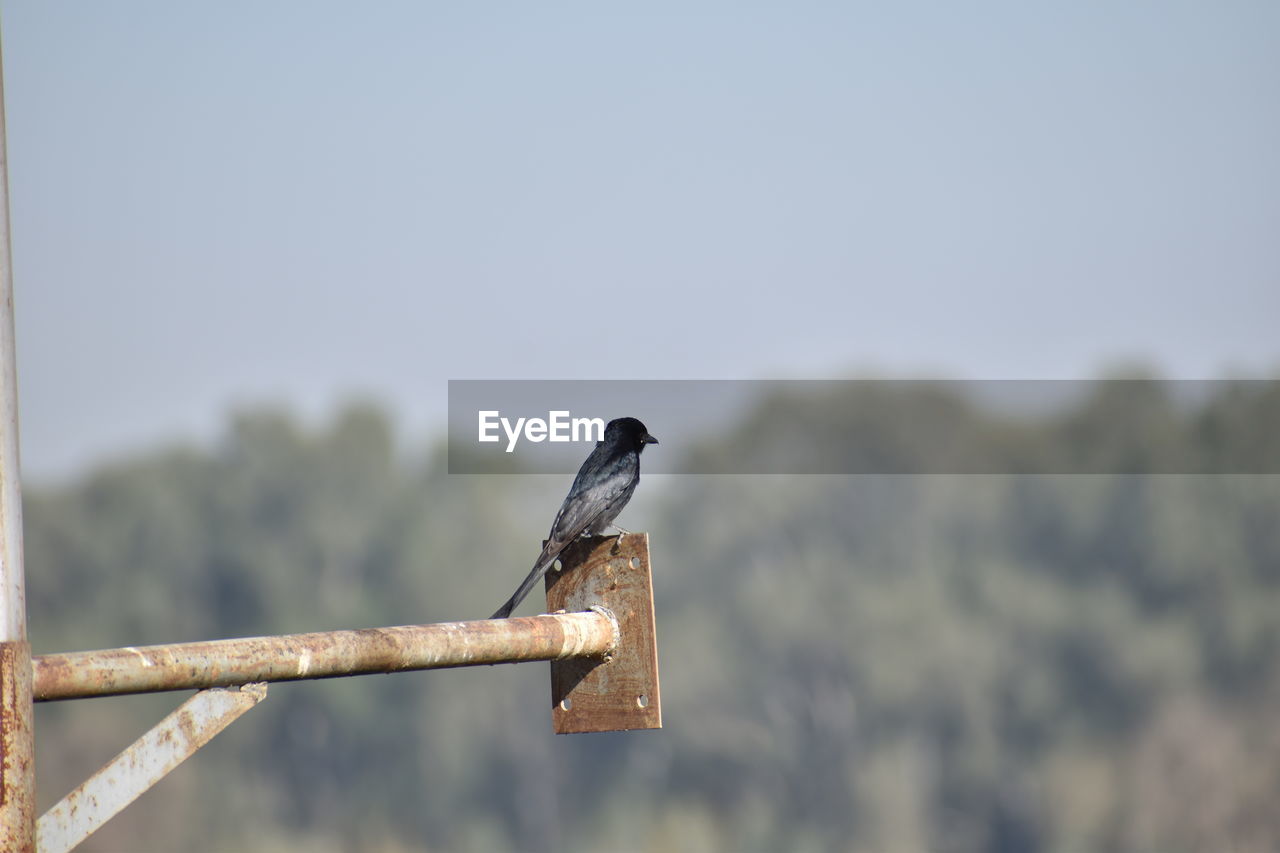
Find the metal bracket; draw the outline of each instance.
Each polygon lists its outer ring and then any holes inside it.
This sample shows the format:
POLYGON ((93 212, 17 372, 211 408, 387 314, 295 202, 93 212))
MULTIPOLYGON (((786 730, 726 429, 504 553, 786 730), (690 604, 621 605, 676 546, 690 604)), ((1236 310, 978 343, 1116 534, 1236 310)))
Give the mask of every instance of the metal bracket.
POLYGON ((548 611, 581 611, 596 608, 607 608, 618 624, 618 641, 612 653, 602 659, 571 659, 551 661, 553 727, 557 734, 662 728, 654 612, 647 533, 629 533, 622 537, 600 536, 575 540, 560 556, 561 569, 548 572, 546 579, 548 611))
POLYGON ((63 853, 75 847, 108 820, 122 810, 230 724, 264 698, 267 692, 267 684, 249 684, 237 689, 207 689, 197 693, 45 813, 36 823, 36 848, 42 853, 63 853))

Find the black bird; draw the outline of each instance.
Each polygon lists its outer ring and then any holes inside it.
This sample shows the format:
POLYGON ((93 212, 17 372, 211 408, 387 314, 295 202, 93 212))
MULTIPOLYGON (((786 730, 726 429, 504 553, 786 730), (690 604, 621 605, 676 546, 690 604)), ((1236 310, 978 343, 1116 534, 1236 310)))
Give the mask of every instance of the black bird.
POLYGON ((603 439, 595 447, 581 467, 554 521, 546 543, 532 570, 509 600, 493 614, 492 619, 506 618, 522 601, 569 544, 578 537, 596 535, 607 530, 630 499, 639 481, 639 457, 646 444, 659 444, 658 440, 649 434, 644 424, 635 418, 627 417, 613 420, 606 426, 603 439))

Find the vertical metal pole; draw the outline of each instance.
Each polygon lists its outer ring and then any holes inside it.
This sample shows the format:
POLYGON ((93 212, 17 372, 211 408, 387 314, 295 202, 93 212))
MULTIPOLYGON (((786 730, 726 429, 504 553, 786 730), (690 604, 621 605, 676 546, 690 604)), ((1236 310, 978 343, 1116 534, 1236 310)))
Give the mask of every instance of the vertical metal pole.
POLYGON ((26 631, 18 429, 18 411, 7 169, 7 151, 3 89, 3 54, 0 50, 0 852, 34 853, 34 781, 31 653, 26 631))

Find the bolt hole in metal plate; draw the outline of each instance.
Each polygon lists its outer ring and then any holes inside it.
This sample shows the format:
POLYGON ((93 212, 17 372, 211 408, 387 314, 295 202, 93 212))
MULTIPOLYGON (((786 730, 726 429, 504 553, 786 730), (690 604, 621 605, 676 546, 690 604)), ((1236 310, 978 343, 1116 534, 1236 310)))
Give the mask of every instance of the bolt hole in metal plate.
POLYGON ((661 728, 661 714, 653 603, 647 533, 632 533, 617 544, 617 537, 607 536, 578 539, 562 555, 564 570, 546 578, 548 611, 580 612, 599 605, 608 608, 619 622, 620 644, 608 661, 576 659, 551 662, 553 728, 558 733, 566 733, 661 728))

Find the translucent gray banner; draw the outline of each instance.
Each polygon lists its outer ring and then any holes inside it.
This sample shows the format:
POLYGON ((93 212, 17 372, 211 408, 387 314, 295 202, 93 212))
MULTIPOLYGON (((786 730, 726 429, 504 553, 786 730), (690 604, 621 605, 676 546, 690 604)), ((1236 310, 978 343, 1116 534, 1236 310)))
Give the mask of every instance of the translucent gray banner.
POLYGON ((1035 380, 450 380, 449 385, 448 466, 453 474, 575 473, 609 419, 626 416, 640 418, 661 444, 644 451, 644 473, 743 474, 1280 474, 1280 380, 1203 380, 1106 379, 1089 381, 1035 380))

